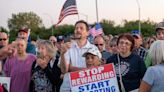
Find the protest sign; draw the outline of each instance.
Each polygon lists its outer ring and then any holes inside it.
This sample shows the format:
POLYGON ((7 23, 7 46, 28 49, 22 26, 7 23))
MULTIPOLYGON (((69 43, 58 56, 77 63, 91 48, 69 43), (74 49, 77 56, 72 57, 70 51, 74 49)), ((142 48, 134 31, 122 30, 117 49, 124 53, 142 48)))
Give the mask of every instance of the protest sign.
POLYGON ((70 73, 70 77, 69 75, 71 82, 70 80, 71 90, 73 92, 119 92, 119 91, 116 75, 115 71, 114 66, 113 64, 107 64, 107 65, 95 67, 85 69, 80 71, 72 72, 70 73))
POLYGON ((3 85, 8 91, 9 92, 10 86, 10 77, 0 77, 0 85, 3 85))

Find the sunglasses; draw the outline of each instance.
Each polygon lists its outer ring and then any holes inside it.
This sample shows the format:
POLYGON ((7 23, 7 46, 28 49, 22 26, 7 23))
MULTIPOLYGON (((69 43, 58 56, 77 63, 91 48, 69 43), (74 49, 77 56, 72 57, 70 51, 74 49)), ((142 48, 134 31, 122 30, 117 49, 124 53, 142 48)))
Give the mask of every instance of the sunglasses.
POLYGON ((111 48, 114 47, 118 46, 116 45, 110 45, 111 48))
POLYGON ((2 41, 4 41, 8 40, 5 38, 0 38, 0 41, 4 40, 2 41))
POLYGON ((103 44, 94 44, 97 46, 103 46, 103 44))

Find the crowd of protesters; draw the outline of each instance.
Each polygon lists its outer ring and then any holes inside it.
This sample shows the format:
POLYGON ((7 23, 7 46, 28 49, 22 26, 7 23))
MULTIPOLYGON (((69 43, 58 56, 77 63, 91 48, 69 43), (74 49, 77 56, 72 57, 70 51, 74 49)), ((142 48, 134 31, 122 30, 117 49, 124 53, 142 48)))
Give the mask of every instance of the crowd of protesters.
MULTIPOLYGON (((10 90, 9 92, 72 92, 69 82, 70 82, 69 76, 71 72, 77 71, 91 67, 93 67, 113 63, 115 68, 118 84, 120 92, 164 92, 164 82, 163 78, 164 74, 164 22, 160 22, 155 29, 155 35, 150 37, 144 38, 139 30, 133 30, 132 32, 120 34, 114 36, 110 35, 97 35, 91 43, 88 39, 89 33, 89 28, 87 22, 80 20, 75 23, 74 35, 70 37, 65 38, 64 36, 52 36, 47 40, 43 39, 39 39, 35 42, 29 41, 28 38, 28 28, 22 28, 18 31, 18 35, 15 41, 9 44, 9 38, 8 34, 4 32, 0 32, 0 76, 11 77, 10 90)), ((8 92, 4 86, 0 86, 0 92, 8 92)))

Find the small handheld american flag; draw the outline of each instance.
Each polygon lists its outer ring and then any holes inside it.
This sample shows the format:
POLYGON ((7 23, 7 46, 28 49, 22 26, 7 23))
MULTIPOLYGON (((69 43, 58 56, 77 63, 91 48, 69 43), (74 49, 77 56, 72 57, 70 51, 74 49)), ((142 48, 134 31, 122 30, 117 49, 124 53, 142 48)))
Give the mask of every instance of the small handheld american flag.
POLYGON ((93 37, 104 34, 103 31, 103 30, 100 23, 96 23, 94 27, 89 30, 89 32, 93 37))

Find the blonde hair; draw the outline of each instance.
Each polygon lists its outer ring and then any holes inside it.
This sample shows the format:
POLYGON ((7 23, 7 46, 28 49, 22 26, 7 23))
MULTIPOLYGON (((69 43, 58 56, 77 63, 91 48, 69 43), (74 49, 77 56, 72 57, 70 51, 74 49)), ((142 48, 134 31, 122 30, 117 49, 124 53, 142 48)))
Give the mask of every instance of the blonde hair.
POLYGON ((52 58, 56 55, 57 49, 53 44, 51 41, 47 40, 40 40, 37 42, 37 46, 45 46, 47 52, 50 57, 51 58, 52 58))
POLYGON ((164 41, 162 40, 158 40, 156 41, 151 45, 150 50, 150 55, 153 61, 152 62, 153 65, 162 64, 164 64, 164 41))
POLYGON ((17 38, 15 42, 14 40, 13 43, 17 42, 16 43, 18 44, 19 41, 24 41, 25 42, 24 46, 25 44, 25 48, 27 48, 27 41, 24 39, 17 38))

